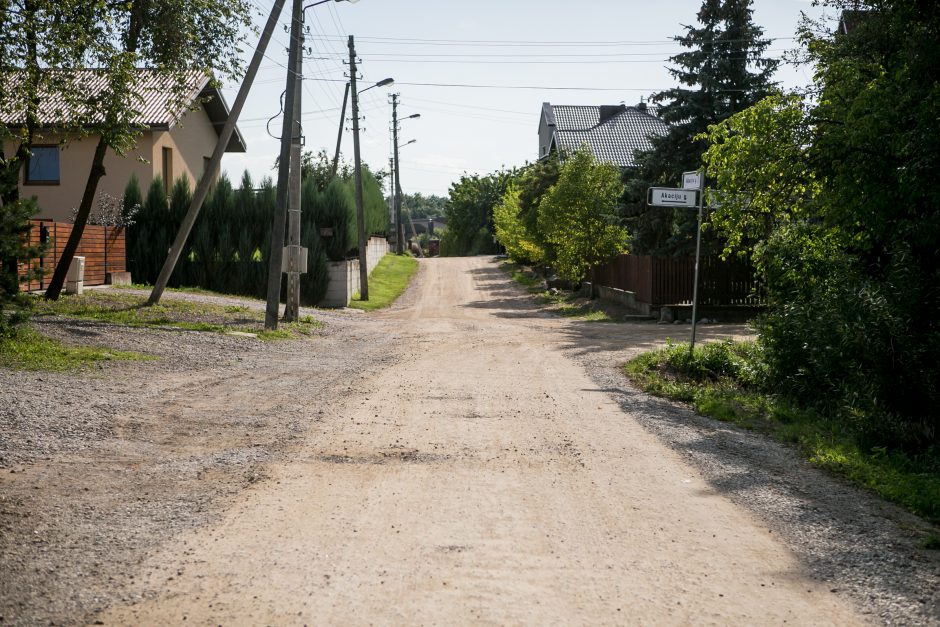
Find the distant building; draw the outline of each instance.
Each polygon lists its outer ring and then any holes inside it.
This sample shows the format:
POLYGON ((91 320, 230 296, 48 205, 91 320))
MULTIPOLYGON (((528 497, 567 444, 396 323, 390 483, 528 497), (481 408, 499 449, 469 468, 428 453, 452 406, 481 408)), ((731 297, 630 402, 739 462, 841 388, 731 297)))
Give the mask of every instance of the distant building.
MULTIPOLYGON (((105 160, 106 175, 99 182, 98 193, 120 197, 132 175, 136 175, 144 194, 155 178, 161 177, 168 189, 179 177, 187 177, 193 187, 204 171, 229 114, 229 109, 221 93, 210 84, 210 78, 202 72, 192 72, 189 95, 184 98, 186 106, 174 106, 171 94, 161 88, 155 72, 141 68, 137 73, 144 99, 138 106, 139 114, 129 123, 143 131, 135 147, 122 157, 109 150, 105 160), (203 100, 195 110, 188 110, 191 105, 203 100)), ((87 136, 76 138, 63 137, 55 131, 55 126, 63 127, 62 120, 49 119, 53 115, 40 111, 41 139, 32 147, 33 154, 20 175, 20 192, 23 197, 35 197, 39 206, 38 218, 69 222, 73 211, 81 202, 99 135, 94 131, 101 126, 92 122, 86 126, 87 136)), ((79 70, 77 76, 91 99, 106 87, 104 73, 93 70, 79 70)), ((246 152, 245 143, 237 128, 227 147, 227 152, 246 152)), ((23 124, 8 112, 0 111, 0 123, 13 130, 23 124)), ((17 150, 18 141, 3 140, 4 154, 8 157, 17 150)), ((48 110, 56 110, 52 101, 48 110)))
POLYGON ((666 135, 670 126, 655 116, 645 102, 636 106, 616 105, 586 106, 553 105, 547 102, 542 105, 539 129, 539 159, 544 159, 554 152, 573 152, 585 144, 599 161, 612 163, 622 168, 635 166, 638 153, 652 149, 650 137, 666 135))

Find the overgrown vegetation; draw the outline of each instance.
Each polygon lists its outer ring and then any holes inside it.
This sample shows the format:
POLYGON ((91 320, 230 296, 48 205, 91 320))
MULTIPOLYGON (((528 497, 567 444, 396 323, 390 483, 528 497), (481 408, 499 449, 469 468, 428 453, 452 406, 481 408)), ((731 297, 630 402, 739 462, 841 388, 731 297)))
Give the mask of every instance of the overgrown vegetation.
POLYGON ((348 307, 369 311, 386 307, 390 305, 406 290, 411 279, 418 268, 418 262, 409 255, 387 254, 376 266, 369 278, 369 301, 359 300, 359 295, 355 294, 348 307))
POLYGON ((842 11, 842 24, 835 31, 821 24, 805 23, 800 31, 807 59, 815 64, 816 77, 810 106, 802 94, 777 94, 709 129, 705 161, 716 188, 710 196, 721 201, 711 221, 727 242, 727 252, 750 256, 765 276, 769 310, 757 327, 773 389, 825 414, 852 433, 863 450, 882 448, 890 454, 920 455, 940 447, 940 326, 935 315, 940 306, 940 191, 922 183, 940 177, 940 10, 897 0, 862 2, 834 0, 825 3, 842 11))
POLYGON ((47 371, 58 371, 74 369, 105 361, 142 361, 154 358, 139 353, 102 348, 66 346, 27 327, 0 330, 0 368, 47 371))
POLYGON ((643 354, 624 366, 626 374, 645 391, 690 404, 701 414, 773 435, 779 439, 796 445, 804 456, 814 464, 841 475, 889 500, 896 502, 933 522, 940 522, 940 451, 934 447, 915 453, 864 443, 854 426, 831 413, 820 412, 794 398, 777 394, 772 367, 768 365, 765 349, 757 342, 715 342, 699 346, 691 355, 687 344, 670 344, 664 349, 643 354))

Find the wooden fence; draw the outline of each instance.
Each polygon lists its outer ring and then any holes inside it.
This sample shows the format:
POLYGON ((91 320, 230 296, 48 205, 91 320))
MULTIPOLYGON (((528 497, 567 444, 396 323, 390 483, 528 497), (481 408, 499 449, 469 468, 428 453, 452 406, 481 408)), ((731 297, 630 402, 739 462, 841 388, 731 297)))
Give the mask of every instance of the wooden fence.
MULTIPOLYGON (((598 285, 633 292, 637 301, 657 306, 691 303, 693 298, 694 258, 664 258, 641 255, 622 255, 595 269, 595 280, 598 285)), ((699 304, 718 306, 749 305, 759 305, 763 303, 756 274, 750 265, 735 259, 724 261, 716 257, 703 259, 700 271, 699 304)))
MULTIPOLYGON (((105 284, 107 273, 126 271, 126 245, 124 228, 94 225, 86 225, 75 256, 85 256, 84 285, 100 285, 105 284)), ((21 283, 21 289, 31 291, 45 289, 62 254, 72 230, 73 225, 45 220, 30 220, 29 244, 46 243, 46 249, 43 256, 31 261, 30 267, 39 267, 46 272, 41 278, 21 283)), ((21 275, 26 273, 27 268, 25 264, 20 268, 21 275)))

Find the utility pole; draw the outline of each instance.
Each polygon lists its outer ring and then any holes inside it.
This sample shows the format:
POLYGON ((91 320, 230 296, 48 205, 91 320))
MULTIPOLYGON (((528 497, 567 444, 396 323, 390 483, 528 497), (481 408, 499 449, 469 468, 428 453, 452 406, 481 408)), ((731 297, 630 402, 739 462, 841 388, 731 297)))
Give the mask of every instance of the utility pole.
POLYGON ((297 42, 299 50, 294 67, 294 101, 290 149, 288 231, 287 298, 283 319, 286 323, 299 320, 300 292, 300 275, 307 270, 305 251, 301 247, 301 162, 302 136, 301 117, 302 113, 303 45, 304 41, 303 24, 303 14, 301 8, 300 21, 294 24, 298 29, 297 42))
POLYGON ((203 203, 218 173, 221 161, 236 126, 237 121, 248 95, 283 7, 285 0, 275 0, 274 4, 231 109, 229 116, 222 130, 211 158, 197 186, 187 213, 183 220, 148 300, 148 305, 154 305, 158 303, 172 274, 201 209, 203 203))
POLYGON ((368 272, 366 248, 367 246, 364 215, 359 130, 359 119, 357 81, 357 70, 354 38, 351 34, 348 39, 350 83, 350 87, 352 98, 352 115, 354 150, 355 187, 355 197, 357 216, 358 243, 360 271, 360 300, 368 302, 368 272))
POLYGON ((335 153, 332 165, 332 177, 336 176, 338 168, 338 163, 340 155, 340 150, 344 127, 346 110, 350 89, 350 83, 347 81, 345 88, 338 133, 335 153))
POLYGON ((396 234, 396 253, 400 255, 403 254, 403 245, 404 231, 401 218, 401 203, 399 177, 399 162, 398 121, 397 112, 398 98, 399 94, 392 94, 392 120, 393 142, 394 175, 392 188, 394 188, 393 194, 395 210, 396 234))
POLYGON ((292 74, 298 66, 298 57, 301 53, 300 45, 301 31, 302 0, 293 0, 293 4, 290 48, 289 50, 284 112, 282 125, 276 198, 276 207, 273 219, 268 273, 267 300, 265 323, 265 330, 276 330, 278 321, 283 254, 288 206, 289 180, 292 141, 295 119, 294 105, 297 80, 292 74))
POLYGON ((389 203, 390 215, 389 213, 390 222, 395 225, 396 249, 396 253, 399 248, 398 230, 398 220, 396 212, 395 198, 393 186, 394 186, 394 158, 390 156, 389 161, 388 190, 389 188, 389 203))

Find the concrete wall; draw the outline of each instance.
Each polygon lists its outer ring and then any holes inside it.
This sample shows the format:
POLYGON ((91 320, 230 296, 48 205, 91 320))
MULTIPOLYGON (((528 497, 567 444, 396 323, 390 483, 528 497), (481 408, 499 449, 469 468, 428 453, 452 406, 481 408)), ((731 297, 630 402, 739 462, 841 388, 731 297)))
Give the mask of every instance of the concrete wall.
MULTIPOLYGON (((329 282, 326 294, 318 306, 331 308, 348 306, 354 294, 360 291, 359 259, 337 262, 329 262, 329 282)), ((388 252, 388 243, 385 238, 371 237, 367 246, 367 263, 370 275, 380 261, 388 252)))
MULTIPOLYGON (((211 156, 218 137, 203 108, 185 115, 180 122, 169 131, 147 131, 141 135, 135 147, 124 158, 109 150, 105 158, 106 175, 99 181, 98 192, 120 197, 132 175, 137 175, 144 197, 154 178, 162 173, 162 148, 167 147, 173 150, 173 177, 187 176, 193 189, 203 170, 203 158, 211 156)), ((71 222, 73 209, 77 209, 83 195, 98 139, 97 134, 79 139, 73 139, 60 147, 60 179, 58 184, 25 184, 25 167, 20 176, 20 194, 26 198, 35 197, 40 211, 35 217, 50 219, 60 222, 71 222)), ((48 134, 37 141, 37 145, 56 145, 62 137, 48 134)), ((15 153, 19 143, 5 140, 3 146, 4 154, 9 156, 15 153)))

